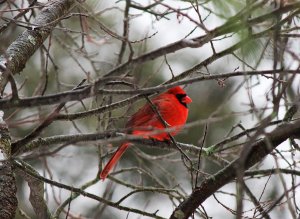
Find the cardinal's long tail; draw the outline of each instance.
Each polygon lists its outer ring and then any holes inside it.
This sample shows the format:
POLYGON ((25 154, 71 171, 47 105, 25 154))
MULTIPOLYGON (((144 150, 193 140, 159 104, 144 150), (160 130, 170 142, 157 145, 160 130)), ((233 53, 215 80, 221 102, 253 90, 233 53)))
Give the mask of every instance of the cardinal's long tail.
POLYGON ((111 170, 116 164, 121 157, 125 151, 130 145, 131 144, 127 142, 127 143, 122 144, 113 155, 109 161, 105 166, 100 174, 100 178, 101 180, 105 180, 105 179, 111 170))

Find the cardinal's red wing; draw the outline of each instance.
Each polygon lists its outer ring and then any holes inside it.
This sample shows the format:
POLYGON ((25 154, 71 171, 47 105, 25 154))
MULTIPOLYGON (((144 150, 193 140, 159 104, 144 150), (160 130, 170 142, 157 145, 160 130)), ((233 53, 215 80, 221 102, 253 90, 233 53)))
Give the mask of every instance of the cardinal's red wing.
MULTIPOLYGON (((149 121, 151 121, 156 118, 157 118, 157 116, 156 114, 150 105, 151 104, 146 104, 134 114, 131 116, 130 120, 126 123, 126 127, 129 128, 145 127, 149 125, 149 121)), ((154 99, 152 102, 157 108, 159 111, 159 100, 154 99)))
MULTIPOLYGON (((152 108, 150 104, 146 104, 146 105, 139 110, 139 111, 132 115, 131 119, 128 122, 126 126, 127 128, 131 128, 134 134, 143 135, 148 136, 149 135, 153 138, 160 140, 167 139, 169 138, 167 133, 152 134, 148 132, 153 132, 153 129, 164 129, 165 125, 161 121, 161 120, 157 114, 152 108)), ((188 110, 178 102, 176 98, 173 95, 165 94, 157 97, 152 100, 153 105, 156 106, 157 110, 160 114, 167 124, 167 127, 178 127, 169 134, 176 135, 181 128, 181 126, 185 124, 187 116, 188 110)))
MULTIPOLYGON (((165 121, 172 127, 176 127, 175 131, 171 131, 170 135, 175 135, 179 130, 181 126, 185 124, 187 118, 188 110, 185 104, 190 103, 192 100, 186 101, 182 101, 185 99, 180 99, 180 94, 185 96, 185 92, 179 87, 174 88, 170 89, 165 93, 161 94, 152 100, 152 103, 155 105, 165 121)), ((142 136, 146 138, 150 137, 159 140, 169 140, 169 133, 164 133, 164 126, 162 123, 155 110, 153 110, 150 104, 146 104, 146 105, 133 115, 126 125, 127 128, 132 128, 133 131, 132 134, 142 136), (145 130, 143 132, 142 128, 150 127, 149 126, 155 129, 160 129, 162 132, 154 134, 153 132, 145 130)), ((105 167, 101 173, 100 177, 104 180, 111 169, 119 159, 129 145, 128 143, 124 143, 115 153, 111 159, 105 167)))

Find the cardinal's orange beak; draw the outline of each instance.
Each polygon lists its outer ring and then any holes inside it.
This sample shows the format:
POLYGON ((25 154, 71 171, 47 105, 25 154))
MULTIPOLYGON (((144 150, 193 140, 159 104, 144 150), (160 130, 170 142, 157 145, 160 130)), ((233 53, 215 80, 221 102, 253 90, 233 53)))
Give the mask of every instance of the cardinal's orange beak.
POLYGON ((186 97, 183 97, 181 101, 184 103, 188 104, 192 102, 192 99, 188 96, 184 96, 186 97))

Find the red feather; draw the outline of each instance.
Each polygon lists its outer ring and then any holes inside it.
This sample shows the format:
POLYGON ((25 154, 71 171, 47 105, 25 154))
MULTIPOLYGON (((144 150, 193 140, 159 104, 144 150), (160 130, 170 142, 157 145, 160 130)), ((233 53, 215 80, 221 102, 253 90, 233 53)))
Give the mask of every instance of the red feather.
MULTIPOLYGON (((192 101, 181 87, 177 86, 168 90, 168 91, 159 95, 151 100, 153 104, 157 109, 168 126, 176 129, 170 133, 173 136, 177 134, 186 122, 188 114, 187 104, 191 103, 192 101)), ((165 132, 162 132, 154 134, 153 131, 157 130, 161 130, 165 129, 165 126, 155 111, 149 103, 147 103, 134 114, 133 114, 125 126, 133 131, 131 134, 143 136, 145 138, 153 138, 160 141, 169 140, 169 134, 165 132)), ((105 179, 110 171, 115 165, 125 151, 129 146, 128 141, 120 146, 103 169, 99 177, 103 180, 105 179)))

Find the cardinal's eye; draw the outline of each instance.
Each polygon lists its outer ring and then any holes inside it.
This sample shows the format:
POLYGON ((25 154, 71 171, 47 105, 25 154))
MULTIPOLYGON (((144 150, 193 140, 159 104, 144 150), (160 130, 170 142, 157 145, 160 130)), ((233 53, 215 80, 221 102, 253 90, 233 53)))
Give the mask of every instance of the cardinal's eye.
POLYGON ((187 107, 187 104, 183 101, 183 97, 184 98, 188 95, 184 94, 176 94, 176 97, 180 103, 186 107, 187 107))
POLYGON ((188 95, 184 94, 176 94, 176 98, 180 101, 183 100, 181 99, 187 96, 188 95))

